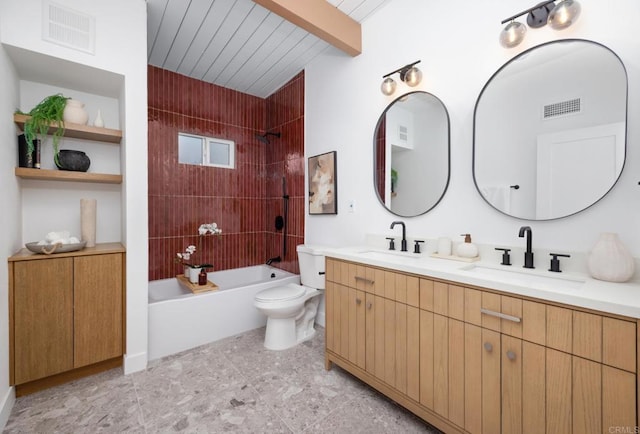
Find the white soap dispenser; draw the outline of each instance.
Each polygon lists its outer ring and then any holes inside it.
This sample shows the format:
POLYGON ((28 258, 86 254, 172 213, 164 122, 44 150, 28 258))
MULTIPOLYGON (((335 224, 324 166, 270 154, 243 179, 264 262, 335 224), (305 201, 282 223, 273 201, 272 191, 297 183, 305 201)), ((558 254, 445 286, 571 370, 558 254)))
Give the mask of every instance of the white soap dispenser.
POLYGON ((457 256, 465 258, 474 258, 478 256, 478 247, 471 242, 471 234, 460 234, 465 237, 464 242, 457 245, 456 252, 457 256))

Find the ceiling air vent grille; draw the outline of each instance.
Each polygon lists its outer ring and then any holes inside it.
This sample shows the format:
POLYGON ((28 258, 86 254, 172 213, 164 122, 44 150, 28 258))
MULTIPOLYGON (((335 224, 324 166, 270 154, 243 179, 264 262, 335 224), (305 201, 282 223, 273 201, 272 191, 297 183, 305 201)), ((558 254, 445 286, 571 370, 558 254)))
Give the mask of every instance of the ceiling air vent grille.
POLYGON ((69 9, 51 2, 45 1, 43 15, 43 39, 63 46, 92 54, 95 54, 95 17, 69 9))
POLYGON ((545 105, 543 111, 543 119, 548 119, 553 118, 580 113, 581 111, 581 98, 573 99, 551 104, 545 105))

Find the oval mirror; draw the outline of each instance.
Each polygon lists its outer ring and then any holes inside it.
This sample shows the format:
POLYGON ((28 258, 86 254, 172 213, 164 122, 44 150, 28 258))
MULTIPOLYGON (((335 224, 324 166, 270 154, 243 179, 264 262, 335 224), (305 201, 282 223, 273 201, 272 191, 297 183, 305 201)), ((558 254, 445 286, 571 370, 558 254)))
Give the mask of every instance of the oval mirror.
POLYGON ((449 116, 444 104, 435 96, 426 92, 418 91, 401 96, 388 105, 378 120, 374 135, 374 187, 381 203, 392 213, 406 218, 423 214, 436 206, 443 196, 448 186, 450 168, 449 159, 449 116))
POLYGON ((473 172, 476 186, 483 198, 493 207, 507 215, 527 220, 549 220, 568 216, 587 208, 606 195, 616 182, 624 166, 626 147, 627 77, 623 63, 614 52, 600 44, 583 40, 560 40, 537 46, 521 53, 499 69, 488 81, 477 100, 474 117, 473 172))

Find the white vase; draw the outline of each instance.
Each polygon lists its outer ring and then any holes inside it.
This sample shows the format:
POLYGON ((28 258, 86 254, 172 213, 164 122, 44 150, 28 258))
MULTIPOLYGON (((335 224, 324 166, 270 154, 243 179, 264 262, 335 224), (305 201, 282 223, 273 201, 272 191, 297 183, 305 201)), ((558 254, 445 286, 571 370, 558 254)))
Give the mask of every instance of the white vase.
POLYGON ((633 276, 635 269, 635 263, 634 259, 627 248, 620 240, 617 233, 602 233, 589 254, 587 263, 590 274, 595 279, 612 282, 626 282, 633 276))
POLYGON ((194 284, 198 284, 198 279, 201 269, 201 267, 197 268, 190 268, 189 271, 189 281, 194 284))
POLYGON ((187 265, 185 265, 184 268, 184 277, 187 279, 189 279, 190 271, 190 267, 187 265))
POLYGON ((94 126, 97 127, 104 127, 104 121, 101 114, 101 110, 98 110, 96 117, 94 121, 94 126))
POLYGON ((87 124, 88 120, 88 114, 84 108, 84 104, 77 100, 72 99, 68 99, 65 106, 63 113, 63 118, 64 122, 73 123, 83 125, 87 124))

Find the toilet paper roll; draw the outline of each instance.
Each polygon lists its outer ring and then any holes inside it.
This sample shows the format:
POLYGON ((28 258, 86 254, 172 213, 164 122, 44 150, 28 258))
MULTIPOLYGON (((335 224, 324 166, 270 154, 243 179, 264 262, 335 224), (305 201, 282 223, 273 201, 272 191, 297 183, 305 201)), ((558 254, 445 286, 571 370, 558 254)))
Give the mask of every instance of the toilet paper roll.
POLYGON ((95 199, 81 199, 80 203, 81 215, 81 236, 82 240, 86 241, 86 247, 95 247, 96 243, 96 214, 97 204, 95 199))

